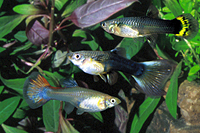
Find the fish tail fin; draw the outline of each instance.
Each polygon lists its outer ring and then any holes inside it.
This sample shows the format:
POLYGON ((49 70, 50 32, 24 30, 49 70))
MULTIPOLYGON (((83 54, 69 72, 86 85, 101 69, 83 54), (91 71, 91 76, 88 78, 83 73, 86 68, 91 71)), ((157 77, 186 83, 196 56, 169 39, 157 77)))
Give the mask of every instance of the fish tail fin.
POLYGON ((47 95, 47 93, 50 89, 51 86, 47 80, 37 72, 33 72, 25 82, 24 84, 23 91, 23 95, 25 100, 32 109, 38 108, 39 107, 46 103, 46 102, 50 100, 50 99, 47 95))
POLYGON ((176 30, 177 33, 174 34, 177 36, 183 37, 187 39, 191 39, 195 37, 198 32, 199 28, 199 24, 198 21, 190 14, 189 13, 181 15, 177 17, 172 21, 179 21, 179 25, 180 25, 179 27, 178 25, 174 27, 178 28, 176 30), (181 25, 180 24, 181 22, 181 25))
POLYGON ((140 71, 133 75, 132 76, 136 81, 138 85, 138 86, 135 87, 140 91, 150 96, 161 96, 166 94, 166 93, 163 89, 164 86, 167 81, 171 76, 176 66, 176 64, 171 61, 167 60, 158 60, 156 61, 150 61, 139 63, 140 67, 140 71))

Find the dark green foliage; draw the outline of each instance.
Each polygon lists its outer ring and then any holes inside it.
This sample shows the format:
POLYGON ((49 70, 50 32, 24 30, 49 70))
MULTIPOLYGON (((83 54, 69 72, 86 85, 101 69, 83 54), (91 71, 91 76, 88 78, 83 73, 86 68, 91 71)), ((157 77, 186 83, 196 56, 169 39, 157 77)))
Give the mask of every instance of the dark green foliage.
MULTIPOLYGON (((45 76, 52 86, 60 86, 59 80, 65 78, 70 77, 74 78, 85 87, 91 88, 117 97, 120 89, 124 90, 125 94, 129 99, 119 104, 126 110, 126 103, 132 102, 133 99, 142 104, 135 104, 131 110, 127 127, 132 132, 139 132, 148 118, 156 109, 161 97, 155 98, 149 97, 145 99, 141 99, 143 94, 130 94, 130 89, 134 87, 133 79, 128 75, 120 72, 118 81, 116 85, 110 86, 102 81, 94 82, 92 76, 83 73, 79 68, 75 66, 66 59, 66 53, 70 51, 85 50, 113 50, 116 46, 126 48, 126 58, 138 61, 155 60, 157 57, 149 45, 145 38, 122 38, 105 32, 95 20, 87 21, 93 25, 87 28, 81 29, 73 24, 75 18, 70 18, 71 22, 67 17, 71 15, 73 11, 87 2, 86 0, 31 0, 28 2, 24 0, 0 0, 0 6, 1 10, 0 17, 0 93, 0 121, 1 127, 0 132, 13 133, 24 133, 32 131, 43 132, 41 127, 45 127, 46 131, 57 132, 65 131, 74 132, 115 132, 121 127, 115 127, 114 123, 115 113, 113 108, 102 112, 92 113, 85 113, 81 116, 77 116, 75 111, 68 115, 65 114, 61 101, 51 100, 42 107, 37 109, 32 110, 23 99, 23 89, 24 83, 31 71, 38 71, 45 75, 45 76), (22 121, 26 121, 29 120, 30 124, 21 125, 22 121), (35 22, 39 25, 32 27, 35 22), (141 98, 132 97, 137 95, 141 98)), ((181 82, 186 79, 190 81, 200 79, 200 32, 192 39, 188 40, 172 35, 158 35, 156 46, 157 54, 163 58, 172 60, 177 62, 177 66, 170 80, 170 84, 166 98, 166 103, 169 111, 174 118, 177 118, 177 101, 178 87, 181 82), (182 70, 183 75, 179 76, 182 70)), ((191 13, 199 22, 200 12, 199 1, 189 0, 152 0, 152 4, 158 9, 157 13, 160 18, 172 20, 175 17, 183 13, 191 13)), ((112 18, 131 16, 139 14, 146 14, 142 9, 148 10, 150 3, 146 0, 140 0, 141 4, 136 2, 131 6, 119 12, 112 12, 115 14, 109 18, 112 18)), ((84 17, 84 21, 88 20, 84 17)))

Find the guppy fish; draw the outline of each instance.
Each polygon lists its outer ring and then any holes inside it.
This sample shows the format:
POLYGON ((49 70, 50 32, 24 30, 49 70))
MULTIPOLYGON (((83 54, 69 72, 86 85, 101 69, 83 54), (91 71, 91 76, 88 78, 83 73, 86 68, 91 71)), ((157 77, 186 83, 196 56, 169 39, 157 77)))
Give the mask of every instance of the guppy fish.
POLYGON ((167 60, 145 61, 147 62, 135 62, 119 55, 119 54, 124 53, 120 50, 124 48, 116 48, 116 49, 109 51, 81 51, 71 52, 67 54, 68 59, 75 65, 77 66, 86 73, 93 75, 98 75, 103 79, 104 79, 104 75, 102 74, 105 74, 111 71, 121 71, 132 75, 132 76, 136 81, 139 86, 137 89, 142 92, 148 95, 153 96, 157 96, 164 95, 166 91, 162 90, 166 82, 170 77, 176 65, 171 61, 167 60))
POLYGON ((124 37, 132 38, 148 36, 154 34, 163 34, 167 33, 174 34, 177 36, 183 37, 187 39, 192 39, 198 33, 199 25, 198 21, 190 14, 184 14, 179 16, 172 20, 170 20, 156 19, 148 17, 129 17, 114 19, 106 21, 101 22, 100 24, 103 29, 109 33, 112 33, 119 36, 124 37))
POLYGON ((51 86, 45 78, 37 72, 33 72, 25 82, 23 90, 23 94, 24 98, 31 108, 34 109, 39 107, 46 103, 48 101, 53 99, 58 100, 65 101, 67 104, 67 108, 64 108, 68 111, 66 112, 69 113, 73 111, 74 107, 78 108, 77 112, 80 116, 83 112, 97 112, 105 110, 114 106, 120 103, 121 101, 117 98, 97 91, 80 87, 78 87, 76 82, 73 80, 69 80, 63 81, 63 85, 66 87, 55 87, 51 86))

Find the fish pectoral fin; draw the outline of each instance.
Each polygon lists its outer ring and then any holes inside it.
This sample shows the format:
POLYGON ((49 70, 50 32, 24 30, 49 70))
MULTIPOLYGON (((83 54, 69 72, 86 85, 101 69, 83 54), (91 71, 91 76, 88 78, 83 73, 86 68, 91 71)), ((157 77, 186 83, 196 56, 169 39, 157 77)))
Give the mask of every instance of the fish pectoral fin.
POLYGON ((70 103, 69 102, 65 102, 65 104, 64 109, 67 114, 69 114, 74 110, 74 106, 70 103))
POLYGON ((125 57, 123 58, 128 58, 126 56, 126 52, 125 48, 120 47, 116 47, 116 48, 111 50, 110 52, 115 53, 120 56, 125 57))
POLYGON ((107 79, 109 84, 112 85, 113 85, 117 82, 118 76, 117 72, 113 71, 112 71, 108 74, 107 75, 107 79))
POLYGON ((82 115, 84 112, 84 110, 79 108, 78 108, 76 112, 77 115, 82 115))
POLYGON ((99 80, 98 76, 97 75, 93 75, 94 81, 94 82, 98 82, 99 80))
POLYGON ((106 77, 102 74, 99 74, 100 77, 102 77, 100 78, 104 80, 104 82, 108 82, 107 81, 106 77))

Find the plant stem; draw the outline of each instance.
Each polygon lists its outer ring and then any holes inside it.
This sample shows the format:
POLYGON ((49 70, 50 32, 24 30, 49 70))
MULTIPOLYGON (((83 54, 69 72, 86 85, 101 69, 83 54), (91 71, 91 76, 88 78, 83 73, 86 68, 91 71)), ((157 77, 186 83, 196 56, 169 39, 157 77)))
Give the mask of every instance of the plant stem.
POLYGON ((52 44, 53 39, 53 35, 54 21, 54 10, 55 4, 55 0, 52 0, 51 11, 51 18, 50 22, 49 35, 49 41, 48 46, 51 46, 52 44))
POLYGON ((191 45, 187 39, 183 38, 186 43, 191 50, 193 54, 196 59, 198 64, 200 65, 200 61, 198 56, 196 54, 194 50, 191 45))

